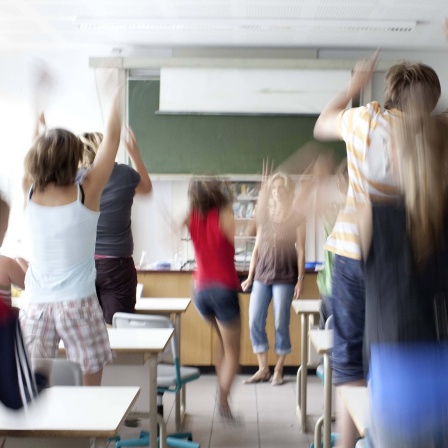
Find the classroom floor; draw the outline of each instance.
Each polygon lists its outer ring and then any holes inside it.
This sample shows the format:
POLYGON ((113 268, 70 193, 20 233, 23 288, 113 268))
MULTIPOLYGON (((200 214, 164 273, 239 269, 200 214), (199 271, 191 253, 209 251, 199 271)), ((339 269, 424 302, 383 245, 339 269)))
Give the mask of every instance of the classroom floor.
MULTIPOLYGON (((270 383, 261 383, 254 385, 243 385, 242 380, 250 375, 239 375, 232 390, 231 406, 234 413, 241 421, 241 426, 226 426, 220 419, 215 410, 215 399, 217 383, 216 376, 211 374, 203 374, 200 379, 187 385, 187 414, 184 424, 183 429, 192 431, 194 441, 200 443, 201 448, 222 448, 226 447, 257 448, 308 448, 313 441, 313 434, 315 422, 322 413, 323 393, 323 386, 315 375, 308 375, 308 434, 300 433, 299 422, 296 413, 296 398, 295 376, 285 376, 285 385, 273 387, 270 383)), ((172 394, 164 394, 164 411, 168 432, 174 432, 174 398, 172 394)), ((124 427, 121 433, 123 439, 138 436, 140 430, 146 428, 149 421, 142 419, 139 428, 132 428, 124 427)))

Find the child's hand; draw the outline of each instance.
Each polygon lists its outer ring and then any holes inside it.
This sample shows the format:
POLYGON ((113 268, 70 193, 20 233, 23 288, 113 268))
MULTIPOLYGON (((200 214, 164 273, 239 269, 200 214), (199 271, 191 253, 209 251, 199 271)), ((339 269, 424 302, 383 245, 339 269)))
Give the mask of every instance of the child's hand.
POLYGON ((130 127, 126 127, 126 132, 124 140, 124 143, 126 150, 131 158, 135 155, 139 153, 139 149, 136 140, 135 135, 130 127))

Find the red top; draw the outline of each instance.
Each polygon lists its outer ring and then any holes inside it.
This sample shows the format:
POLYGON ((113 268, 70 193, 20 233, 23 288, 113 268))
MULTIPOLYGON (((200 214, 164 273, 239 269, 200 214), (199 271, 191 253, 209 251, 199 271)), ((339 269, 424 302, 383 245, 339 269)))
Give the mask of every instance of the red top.
POLYGON ((195 273, 196 287, 200 289, 210 284, 220 284, 233 289, 239 289, 239 280, 235 269, 234 258, 235 251, 234 247, 225 236, 222 232, 219 226, 219 212, 218 208, 213 208, 207 212, 206 216, 202 217, 199 211, 193 209, 190 218, 190 233, 194 248, 197 266, 195 273))

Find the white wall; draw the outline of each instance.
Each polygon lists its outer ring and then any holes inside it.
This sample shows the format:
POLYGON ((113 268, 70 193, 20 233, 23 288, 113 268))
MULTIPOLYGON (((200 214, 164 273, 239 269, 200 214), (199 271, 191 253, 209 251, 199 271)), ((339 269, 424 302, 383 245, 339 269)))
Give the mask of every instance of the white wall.
MULTIPOLYGON (((37 54, 0 52, 0 117, 2 141, 0 152, 0 188, 16 200, 10 223, 10 230, 4 245, 7 253, 15 253, 16 240, 20 238, 20 230, 22 199, 21 186, 22 159, 30 145, 32 133, 33 121, 30 104, 30 93, 28 72, 37 54)), ((96 92, 94 71, 88 67, 89 56, 109 56, 94 51, 68 50, 43 51, 37 55, 47 63, 55 74, 57 83, 46 111, 48 126, 64 126, 76 133, 103 129, 103 123, 96 92)), ((177 251, 182 250, 184 260, 192 255, 191 246, 181 241, 180 234, 173 231, 186 211, 186 202, 187 180, 165 181, 159 178, 154 178, 154 193, 152 198, 136 198, 133 213, 133 226, 135 245, 134 257, 138 263, 143 250, 147 251, 147 262, 172 259, 177 251)), ((381 54, 381 58, 393 61, 404 58, 421 61, 435 68, 442 81, 442 106, 448 105, 448 61, 444 53, 400 53, 388 51, 381 54)), ((368 56, 370 52, 360 51, 348 51, 320 50, 319 59, 355 59, 368 56)), ((383 75, 379 73, 374 79, 372 98, 382 99, 383 75)), ((257 57, 261 57, 258 50, 257 57)))
MULTIPOLYGON (((185 260, 186 256, 186 244, 181 242, 177 236, 166 232, 168 222, 166 218, 162 218, 160 210, 168 204, 172 204, 172 210, 174 214, 186 210, 186 194, 188 182, 165 182, 160 180, 155 182, 154 193, 154 203, 145 205, 136 202, 133 212, 135 241, 135 257, 138 262, 142 250, 147 251, 147 261, 152 262, 159 260, 172 260, 179 247, 180 242, 185 260), (158 196, 165 205, 161 206, 158 196)), ((413 60, 423 62, 433 67, 439 75, 442 85, 442 97, 439 105, 440 109, 448 107, 448 60, 440 53, 424 53, 408 52, 404 53, 385 51, 381 53, 381 58, 392 62, 403 59, 413 60)), ((323 253, 322 249, 324 241, 320 223, 310 220, 307 224, 307 261, 322 260, 323 253)), ((319 53, 319 59, 348 60, 355 60, 370 56, 370 51, 352 51, 346 50, 342 51, 321 51, 319 53)), ((384 72, 380 72, 373 78, 372 89, 372 99, 383 101, 384 72)), ((192 252, 191 245, 189 247, 189 256, 192 252)), ((195 54, 195 58, 200 56, 200 52, 195 54)), ((346 86, 341 85, 341 89, 346 86)))
POLYGON ((21 184, 23 169, 23 158, 30 146, 33 137, 34 117, 32 103, 31 87, 32 73, 35 73, 36 65, 43 62, 53 74, 56 82, 51 92, 46 110, 47 123, 49 127, 65 127, 76 133, 94 130, 99 130, 103 128, 100 110, 96 95, 94 72, 88 66, 89 51, 72 51, 54 50, 36 54, 24 52, 0 52, 0 117, 2 141, 0 152, 0 187, 13 202, 11 213, 9 230, 2 251, 13 256, 17 250, 17 240, 21 238, 21 230, 23 199, 21 184))
POLYGON ((181 224, 187 214, 187 198, 188 180, 163 180, 156 178, 152 180, 153 186, 152 198, 136 196, 132 213, 134 241, 134 258, 136 262, 140 263, 142 252, 146 252, 146 263, 150 264, 159 261, 174 261, 176 253, 180 253, 180 257, 184 261, 193 257, 193 249, 191 243, 181 240, 188 236, 186 229, 181 224))

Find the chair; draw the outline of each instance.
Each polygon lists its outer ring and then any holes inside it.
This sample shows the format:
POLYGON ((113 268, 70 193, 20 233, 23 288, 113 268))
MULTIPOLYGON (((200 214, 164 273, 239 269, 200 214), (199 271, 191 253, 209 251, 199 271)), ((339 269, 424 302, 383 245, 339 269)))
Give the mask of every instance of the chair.
POLYGON ((83 376, 81 368, 79 364, 75 362, 64 359, 55 358, 57 359, 53 359, 53 365, 52 372, 50 378, 50 386, 83 386, 83 376))
POLYGON ((48 382, 50 387, 55 386, 83 386, 83 375, 79 364, 75 362, 62 358, 48 358, 46 359, 33 359, 33 369, 42 373, 48 377, 48 382))
MULTIPOLYGON (((163 393, 176 393, 180 391, 184 385, 199 378, 200 374, 199 369, 191 367, 182 367, 180 364, 177 347, 177 338, 175 333, 170 343, 162 354, 159 355, 159 360, 157 377, 158 391, 158 413, 163 417, 163 393)), ((175 328, 171 320, 167 316, 145 315, 118 312, 114 314, 112 323, 113 327, 120 328, 175 328)), ((200 448, 200 445, 192 441, 192 436, 191 432, 171 434, 167 436, 167 446, 177 448, 200 448)), ((135 446, 145 446, 149 445, 149 434, 146 432, 142 432, 139 439, 121 440, 116 442, 116 448, 135 446)))
POLYGON ((137 301, 142 297, 144 285, 142 283, 138 283, 136 289, 136 299, 137 301))
MULTIPOLYGON (((323 364, 321 363, 317 366, 316 371, 316 375, 321 381, 323 385, 324 382, 324 371, 323 364)), ((331 329, 333 326, 332 322, 333 320, 333 315, 330 315, 325 323, 325 325, 324 329, 327 330, 331 329)))
MULTIPOLYGON (((323 385, 324 383, 324 367, 321 362, 316 369, 316 375, 320 380, 323 385)), ((329 330, 333 328, 333 315, 330 315, 326 321, 324 329, 329 330)), ((335 433, 331 433, 331 447, 334 447, 337 443, 338 435, 335 433)), ((316 425, 316 431, 321 431, 323 423, 323 418, 321 417, 318 421, 316 425)), ((332 403, 334 403, 334 389, 332 386, 332 397, 333 395, 332 403)), ((314 443, 310 444, 310 448, 314 448, 314 443)), ((335 418, 332 415, 332 422, 335 418)))

